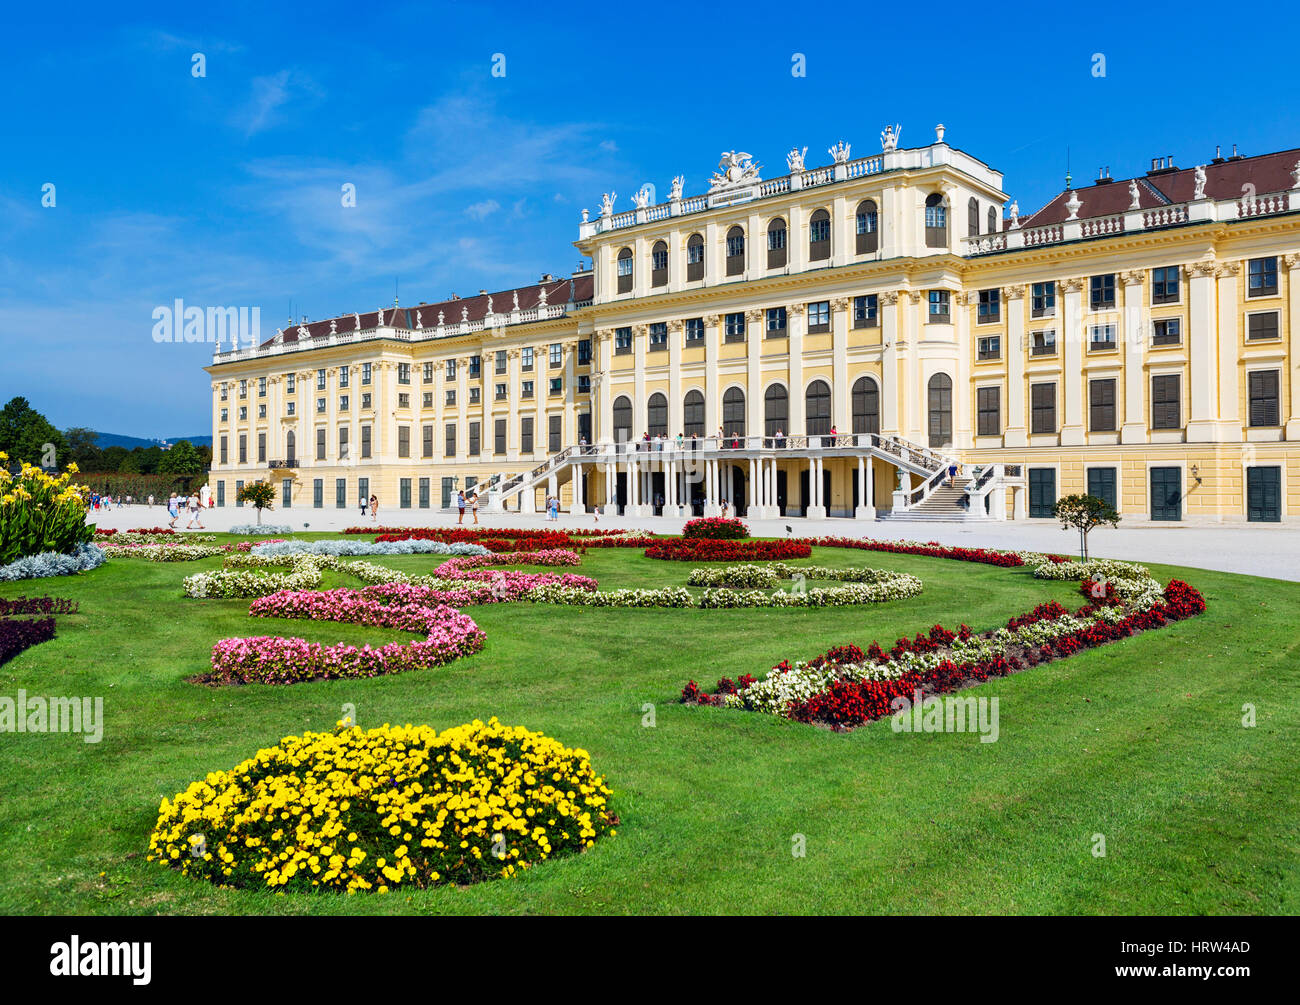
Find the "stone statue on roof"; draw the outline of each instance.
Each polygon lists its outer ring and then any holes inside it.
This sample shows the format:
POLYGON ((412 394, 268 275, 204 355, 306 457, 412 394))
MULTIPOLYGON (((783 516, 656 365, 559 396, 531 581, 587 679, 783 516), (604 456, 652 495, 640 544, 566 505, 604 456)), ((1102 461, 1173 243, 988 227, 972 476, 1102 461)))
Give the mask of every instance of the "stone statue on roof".
POLYGON ((361 319, 360 314, 354 312, 355 326, 355 330, 360 331, 361 329, 361 319))
POLYGON ((791 149, 786 158, 789 172, 792 174, 802 173, 805 169, 805 158, 807 150, 807 145, 801 149, 797 147, 791 149))
POLYGON ((1013 199, 1009 210, 1010 216, 1010 226, 1013 230, 1019 227, 1019 212, 1018 201, 1013 199))
POLYGON ((490 315, 494 313, 493 302, 493 298, 490 294, 487 298, 486 313, 490 315))
POLYGON ((828 149, 829 152, 833 159, 833 163, 838 165, 847 163, 850 158, 851 145, 841 140, 838 144, 828 149))
POLYGON ((602 195, 601 210, 601 216, 607 218, 612 216, 614 203, 617 197, 616 191, 611 193, 605 193, 602 195))
POLYGON ((761 180, 759 176, 760 165, 752 163, 752 155, 746 152, 736 151, 724 151, 721 156, 718 168, 711 177, 711 191, 722 188, 754 183, 761 180))
POLYGON ((670 192, 670 199, 675 200, 680 200, 682 195, 684 184, 684 176, 675 176, 672 181, 670 192))
POLYGON ((468 322, 468 310, 467 306, 462 306, 462 322, 468 322))
POLYGON ((334 336, 337 332, 337 319, 331 319, 330 326, 330 334, 334 336))
POLYGON ((1298 160, 1291 173, 1293 181, 1293 188, 1300 189, 1300 160, 1298 160))
POLYGON ((1193 198, 1195 200, 1202 200, 1205 196, 1205 191, 1207 180, 1205 165, 1197 165, 1195 169, 1195 188, 1193 198))
POLYGON ((299 339, 306 339, 310 337, 310 331, 304 326, 299 326, 297 329, 297 335, 299 339))
POLYGON ((635 207, 642 210, 648 208, 650 204, 651 194, 651 190, 649 185, 643 185, 640 189, 636 191, 632 197, 635 207))
POLYGON ((423 327, 422 322, 422 312, 418 310, 416 312, 416 326, 417 330, 422 330, 423 327))
POLYGON ((1129 193, 1131 201, 1129 208, 1131 210, 1136 210, 1141 208, 1140 203, 1140 191, 1138 186, 1136 180, 1131 180, 1129 184, 1129 193))
POLYGON ((547 291, 545 285, 539 287, 539 306, 543 307, 547 306, 547 291))
POLYGON ((901 125, 897 125, 891 126, 887 125, 881 134, 882 151, 887 152, 891 152, 896 149, 901 135, 901 125))
POLYGON ((440 310, 438 316, 438 323, 439 327, 444 326, 444 321, 445 315, 444 311, 440 310))
POLYGON ((520 309, 519 299, 519 295, 517 289, 513 293, 513 311, 518 312, 520 309))
POLYGON ((384 322, 383 315, 383 310, 382 308, 377 311, 377 327, 382 327, 384 322))

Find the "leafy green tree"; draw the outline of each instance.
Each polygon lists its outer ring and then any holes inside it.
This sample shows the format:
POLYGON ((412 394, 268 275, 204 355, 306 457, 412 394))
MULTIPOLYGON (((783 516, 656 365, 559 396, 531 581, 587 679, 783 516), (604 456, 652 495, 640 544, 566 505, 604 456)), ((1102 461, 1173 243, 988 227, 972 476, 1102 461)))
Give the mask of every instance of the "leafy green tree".
POLYGON ((1100 498, 1084 494, 1077 494, 1062 497, 1057 500, 1054 509, 1054 516, 1061 521, 1063 529, 1076 528, 1079 532, 1080 538, 1081 560, 1087 560, 1087 538, 1090 531, 1099 526, 1116 527, 1121 517, 1112 506, 1100 498))
POLYGON ((264 481, 247 482, 237 493, 237 501, 243 503, 249 503, 257 509, 257 521, 260 526, 263 509, 272 509, 275 496, 275 487, 269 483, 264 481))
POLYGON ((24 462, 39 466, 47 459, 47 445, 53 445, 55 453, 54 466, 63 466, 64 437, 41 413, 33 409, 26 398, 19 396, 10 400, 0 411, 0 452, 8 453, 12 465, 24 462))
POLYGON ((116 472, 120 470, 125 459, 130 456, 130 451, 124 446, 117 445, 102 449, 101 471, 109 472, 116 472))
POLYGON ((104 454, 97 444, 98 433, 86 427, 71 427, 63 432, 64 440, 65 458, 60 459, 76 463, 82 472, 91 472, 104 470, 104 454))
POLYGON ((188 440, 180 440, 168 450, 162 453, 157 469, 158 473, 192 476, 198 474, 203 468, 203 463, 198 452, 188 440))

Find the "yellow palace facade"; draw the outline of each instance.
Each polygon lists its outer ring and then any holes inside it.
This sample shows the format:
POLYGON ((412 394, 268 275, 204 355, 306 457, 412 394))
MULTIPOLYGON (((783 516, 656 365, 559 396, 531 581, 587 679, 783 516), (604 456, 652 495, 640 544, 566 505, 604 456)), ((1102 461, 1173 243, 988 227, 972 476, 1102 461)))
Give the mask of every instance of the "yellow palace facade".
POLYGON ((385 509, 446 508, 459 490, 477 491, 488 509, 535 510, 552 494, 573 511, 951 520, 1047 519, 1057 496, 1086 491, 1112 501, 1126 521, 1295 522, 1300 516, 1300 401, 1292 390, 1300 348, 1300 303, 1289 287, 1300 260, 1300 151, 1214 158, 1185 169, 1159 157, 1143 175, 1068 188, 1039 210, 1023 217, 995 170, 946 142, 940 126, 928 146, 903 147, 893 127, 881 134, 880 152, 855 158, 845 142, 828 149, 830 163, 809 168, 804 149, 789 152, 785 174, 769 179, 747 153, 726 152, 702 194, 686 196, 679 177, 663 202, 644 187, 622 213, 606 195, 595 217, 584 211, 577 246, 592 265, 574 275, 475 297, 354 314, 290 327, 258 347, 216 351, 212 365, 214 456, 210 480, 219 505, 232 505, 239 484, 271 478, 290 507, 347 507, 374 493, 385 509))

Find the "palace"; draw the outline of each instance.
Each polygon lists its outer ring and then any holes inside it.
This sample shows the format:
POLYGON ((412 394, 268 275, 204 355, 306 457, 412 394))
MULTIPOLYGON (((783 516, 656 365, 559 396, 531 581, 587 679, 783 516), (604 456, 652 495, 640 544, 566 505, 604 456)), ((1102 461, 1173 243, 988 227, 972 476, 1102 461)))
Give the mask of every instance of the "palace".
POLYGON ((705 194, 685 196, 680 176, 663 203, 644 187, 621 214, 608 193, 595 220, 584 211, 576 245, 592 266, 516 289, 301 323, 252 348, 217 348, 211 365, 214 456, 210 479, 218 505, 233 505, 237 488, 254 479, 278 481, 284 506, 345 508, 374 493, 385 508, 447 508, 460 488, 479 493, 489 509, 534 511, 552 494, 569 510, 673 515, 735 513, 757 516, 996 520, 1047 518, 1058 496, 1086 491, 1109 500, 1127 521, 1300 521, 1300 397, 1292 386, 1300 356, 1300 297, 1289 288, 1300 264, 1300 151, 1214 158, 1188 169, 1160 156, 1143 175, 1068 188, 1030 216, 1008 201, 999 172, 946 142, 941 125, 929 146, 903 148, 896 128, 885 129, 879 153, 856 158, 839 142, 824 167, 805 167, 806 148, 789 152, 787 174, 768 180, 746 152, 726 152, 705 194))

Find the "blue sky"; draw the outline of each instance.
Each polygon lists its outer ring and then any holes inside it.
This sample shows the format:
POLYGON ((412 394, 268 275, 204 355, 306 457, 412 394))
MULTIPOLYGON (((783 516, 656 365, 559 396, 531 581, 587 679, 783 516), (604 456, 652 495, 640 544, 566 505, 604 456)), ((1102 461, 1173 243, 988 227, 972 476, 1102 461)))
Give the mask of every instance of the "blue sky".
POLYGON ((744 3, 735 5, 323 4, 307 6, 264 4, 189 5, 44 4, 6 13, 0 38, 4 157, 0 162, 0 402, 23 393, 56 423, 149 437, 208 431, 210 345, 156 345, 151 311, 180 297, 189 305, 260 306, 266 336, 293 314, 318 318, 391 304, 397 279, 403 304, 534 281, 541 272, 571 272, 579 213, 613 188, 621 211, 643 182, 664 193, 673 174, 685 174, 687 194, 701 192, 723 149, 751 151, 769 176, 783 174, 786 150, 807 145, 810 166, 829 162, 825 149, 842 138, 860 155, 878 152, 881 127, 902 122, 904 146, 928 143, 942 120, 949 141, 1004 172, 1006 188, 1027 215, 1061 188, 1068 158, 1077 184, 1088 184, 1103 164, 1118 178, 1143 172, 1153 156, 1173 154, 1179 166, 1208 161, 1217 143, 1253 154, 1300 145, 1295 101, 1297 16, 1285 4, 1256 19, 1226 17, 1223 6, 1006 7, 744 3), (344 183, 356 185, 356 207, 339 204, 344 183), (806 56, 806 77, 791 75, 793 54, 806 56), (206 77, 190 74, 195 52, 206 57, 206 77), (55 184, 55 207, 40 205, 45 183, 55 184), (505 54, 505 77, 491 75, 495 53, 505 54), (1093 53, 1106 56, 1106 76, 1093 75, 1093 53))

